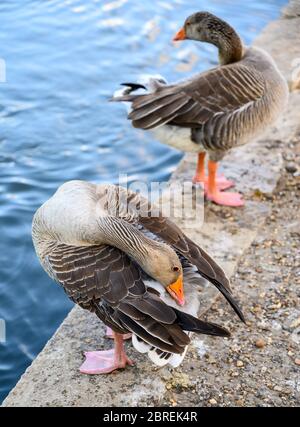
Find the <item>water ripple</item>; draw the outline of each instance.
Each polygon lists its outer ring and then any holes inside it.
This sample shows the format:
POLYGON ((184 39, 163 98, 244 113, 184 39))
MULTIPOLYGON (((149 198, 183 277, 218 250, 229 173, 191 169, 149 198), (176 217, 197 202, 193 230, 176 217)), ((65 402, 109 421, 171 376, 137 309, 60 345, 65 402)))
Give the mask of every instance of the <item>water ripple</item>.
POLYGON ((210 10, 228 20, 239 30, 246 43, 251 43, 254 37, 267 22, 277 16, 285 0, 271 0, 244 2, 237 0, 185 0, 163 1, 94 0, 89 2, 81 0, 23 0, 21 6, 19 1, 0 2, 1 29, 0 34, 1 56, 6 62, 7 82, 1 85, 0 118, 0 218, 1 228, 0 251, 0 318, 7 321, 7 342, 0 345, 0 402, 57 327, 72 305, 60 287, 55 285, 42 270, 33 249, 30 234, 33 213, 65 180, 84 179, 94 182, 118 182, 118 174, 128 174, 129 180, 166 181, 181 157, 180 153, 153 141, 150 135, 132 129, 122 105, 108 103, 108 99, 120 82, 134 80, 142 73, 160 73, 170 81, 179 79, 192 70, 203 70, 216 64, 217 57, 214 48, 206 44, 198 45, 192 42, 176 46, 171 42, 172 35, 182 24, 184 17, 198 9, 210 10))

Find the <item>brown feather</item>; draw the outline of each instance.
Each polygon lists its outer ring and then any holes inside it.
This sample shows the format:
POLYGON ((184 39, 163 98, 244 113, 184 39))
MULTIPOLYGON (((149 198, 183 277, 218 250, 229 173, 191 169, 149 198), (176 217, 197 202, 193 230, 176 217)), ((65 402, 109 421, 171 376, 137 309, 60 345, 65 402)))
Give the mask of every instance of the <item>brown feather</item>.
POLYGON ((217 114, 222 113, 230 114, 250 102, 254 102, 258 100, 264 95, 265 87, 265 83, 263 73, 240 62, 234 64, 230 64, 222 67, 218 67, 196 76, 190 80, 173 85, 167 85, 163 86, 157 91, 149 94, 141 95, 127 95, 116 100, 132 102, 132 110, 128 117, 133 122, 133 126, 142 129, 150 129, 168 123, 174 125, 185 127, 198 127, 209 121, 217 114), (189 105, 188 110, 180 110, 184 105, 189 105))

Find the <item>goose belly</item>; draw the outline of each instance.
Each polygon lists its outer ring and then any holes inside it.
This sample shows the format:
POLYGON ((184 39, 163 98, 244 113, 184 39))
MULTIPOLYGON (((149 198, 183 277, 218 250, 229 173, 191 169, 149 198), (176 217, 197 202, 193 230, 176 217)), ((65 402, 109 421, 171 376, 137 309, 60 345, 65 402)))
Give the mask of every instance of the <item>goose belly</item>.
POLYGON ((175 126, 169 125, 163 125, 159 127, 151 130, 152 133, 157 140, 176 149, 186 152, 193 152, 197 153, 205 150, 202 145, 197 143, 193 142, 191 138, 191 128, 183 128, 175 126))

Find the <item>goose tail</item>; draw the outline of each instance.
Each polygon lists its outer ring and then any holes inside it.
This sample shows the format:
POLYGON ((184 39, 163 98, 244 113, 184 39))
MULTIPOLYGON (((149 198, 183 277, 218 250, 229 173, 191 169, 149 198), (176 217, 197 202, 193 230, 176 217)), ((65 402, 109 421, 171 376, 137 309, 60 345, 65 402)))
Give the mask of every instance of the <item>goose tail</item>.
MULTIPOLYGON (((132 342, 133 346, 138 352, 143 353, 147 353, 150 360, 157 366, 162 367, 168 364, 175 368, 179 366, 182 362, 185 356, 188 346, 185 347, 183 353, 179 354, 171 353, 163 351, 143 341, 137 336, 133 334, 132 337, 132 342)), ((187 335, 191 336, 191 333, 187 333, 187 335)))
POLYGON ((154 92, 162 86, 166 85, 167 81, 160 75, 145 75, 147 74, 139 76, 137 82, 126 82, 119 84, 123 87, 115 91, 112 98, 110 98, 110 101, 115 102, 119 102, 130 103, 140 95, 144 95, 148 93, 154 92))
MULTIPOLYGON (((133 333, 132 338, 132 344, 137 351, 141 353, 147 353, 150 360, 156 365, 161 367, 169 364, 174 368, 179 366, 182 362, 185 356, 188 346, 189 345, 184 346, 181 353, 173 353, 162 350, 148 343, 138 336, 133 333)), ((189 340, 191 339, 192 332, 215 336, 226 337, 230 337, 230 332, 226 329, 216 324, 200 320, 189 314, 180 311, 176 309, 173 310, 176 312, 177 318, 176 323, 181 327, 184 333, 188 336, 189 340)))

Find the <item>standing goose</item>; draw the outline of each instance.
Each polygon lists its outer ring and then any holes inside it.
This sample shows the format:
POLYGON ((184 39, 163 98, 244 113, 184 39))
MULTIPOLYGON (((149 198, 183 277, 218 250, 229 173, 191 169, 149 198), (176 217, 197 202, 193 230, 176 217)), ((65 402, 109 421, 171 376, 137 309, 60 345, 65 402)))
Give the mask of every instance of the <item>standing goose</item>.
POLYGON ((163 295, 167 294, 180 305, 184 304, 183 282, 188 285, 196 286, 202 276, 215 285, 226 298, 242 321, 243 315, 232 295, 228 280, 223 271, 210 256, 183 234, 177 226, 160 214, 151 218, 151 207, 147 199, 135 193, 113 185, 96 185, 82 181, 71 181, 62 185, 53 196, 38 209, 33 218, 32 234, 35 250, 45 271, 62 286, 70 299, 81 307, 95 313, 105 324, 113 330, 115 345, 114 350, 86 353, 86 359, 80 369, 84 374, 107 373, 132 363, 126 356, 123 345, 123 335, 131 332, 133 345, 138 351, 147 353, 152 361, 159 365, 170 363, 175 367, 181 362, 190 339, 185 331, 189 331, 218 336, 228 336, 229 332, 220 326, 200 320, 163 301, 163 295))
POLYGON ((240 194, 220 191, 234 186, 233 182, 217 176, 217 162, 221 160, 229 149, 244 144, 265 130, 267 126, 274 122, 286 105, 288 97, 288 86, 270 55, 260 48, 244 46, 239 36, 231 26, 219 18, 207 12, 198 12, 187 18, 182 29, 175 35, 174 41, 189 39, 214 44, 219 50, 219 66, 174 84, 168 84, 154 77, 144 84, 129 84, 124 91, 111 99, 115 101, 125 101, 131 103, 131 110, 128 117, 134 127, 146 130, 153 130, 155 137, 162 142, 180 150, 198 153, 198 161, 193 183, 199 182, 204 186, 206 198, 218 204, 230 206, 240 206, 244 204, 240 194), (205 176, 204 163, 206 151, 209 155, 208 168, 208 177, 205 176), (141 87, 145 89, 143 94, 134 92, 141 87))

